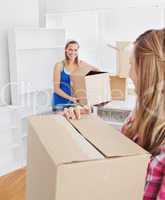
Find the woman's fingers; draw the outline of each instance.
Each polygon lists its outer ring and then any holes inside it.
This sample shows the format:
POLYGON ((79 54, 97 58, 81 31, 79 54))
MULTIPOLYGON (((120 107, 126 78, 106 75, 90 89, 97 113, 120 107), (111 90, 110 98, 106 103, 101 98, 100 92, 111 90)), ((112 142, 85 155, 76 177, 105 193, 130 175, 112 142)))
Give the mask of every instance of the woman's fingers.
POLYGON ((82 107, 81 110, 81 114, 89 114, 91 111, 91 107, 87 105, 86 105, 82 107))
POLYGON ((74 119, 72 120, 76 119, 80 119, 81 118, 81 114, 89 114, 91 112, 91 108, 88 106, 86 105, 82 107, 80 106, 72 107, 68 108, 64 108, 64 116, 68 119, 74 119))
POLYGON ((67 108, 64 108, 64 116, 68 119, 70 119, 70 114, 67 108))
POLYGON ((92 112, 91 107, 89 105, 85 105, 84 107, 86 111, 88 114, 92 112))
POLYGON ((80 111, 81 107, 80 106, 76 106, 74 109, 74 114, 75 112, 76 119, 80 119, 81 115, 80 111))
POLYGON ((68 119, 76 119, 76 116, 74 112, 74 108, 72 107, 68 108, 64 108, 64 116, 68 119))
POLYGON ((73 107, 69 107, 68 111, 69 113, 70 119, 75 119, 76 117, 74 112, 74 108, 73 107))

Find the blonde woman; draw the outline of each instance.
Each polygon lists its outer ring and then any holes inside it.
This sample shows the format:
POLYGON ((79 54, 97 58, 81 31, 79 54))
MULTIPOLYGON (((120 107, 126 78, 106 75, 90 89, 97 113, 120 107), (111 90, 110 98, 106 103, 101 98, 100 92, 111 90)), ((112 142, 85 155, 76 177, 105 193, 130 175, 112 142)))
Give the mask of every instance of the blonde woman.
MULTIPOLYGON (((130 55, 130 76, 134 83, 137 96, 137 101, 136 108, 133 113, 134 113, 129 119, 127 123, 123 126, 122 131, 125 135, 134 141, 152 154, 151 160, 149 164, 146 179, 146 183, 144 193, 143 200, 165 200, 165 28, 160 30, 151 30, 147 31, 138 37, 136 41, 134 42, 132 55, 130 55)), ((69 118, 74 117, 74 109, 72 113, 66 109, 64 115, 69 118)), ((80 118, 80 112, 76 112, 77 118, 80 118)), ((85 110, 83 107, 82 109, 83 113, 85 110)))

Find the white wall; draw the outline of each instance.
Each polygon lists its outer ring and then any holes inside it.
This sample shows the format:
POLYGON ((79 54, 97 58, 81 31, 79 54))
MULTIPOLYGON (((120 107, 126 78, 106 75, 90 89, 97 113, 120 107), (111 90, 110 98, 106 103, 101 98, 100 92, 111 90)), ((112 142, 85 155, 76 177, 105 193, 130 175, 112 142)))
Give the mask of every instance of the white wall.
MULTIPOLYGON (((111 38, 119 37, 121 36, 126 39, 127 33, 131 34, 131 38, 134 38, 136 34, 142 30, 146 27, 146 22, 148 23, 147 28, 156 24, 160 17, 160 13, 154 11, 152 16, 152 11, 148 13, 148 6, 155 5, 161 6, 165 6, 165 1, 163 0, 113 0, 101 0, 89 0, 91 1, 86 0, 82 1, 78 0, 30 0, 18 0, 12 1, 7 0, 2 2, 1 0, 0 11, 0 74, 0 105, 4 104, 3 100, 8 103, 10 103, 10 97, 9 88, 6 90, 4 95, 2 89, 8 83, 9 79, 9 70, 8 65, 9 63, 8 58, 7 35, 7 30, 15 25, 18 26, 37 26, 38 24, 43 27, 45 24, 45 14, 52 12, 66 12, 87 10, 91 13, 91 10, 96 11, 110 11, 109 9, 113 8, 111 14, 106 14, 111 17, 117 19, 117 21, 110 20, 106 22, 106 16, 104 15, 101 16, 103 22, 104 21, 102 33, 106 39, 111 36, 111 38), (133 6, 139 6, 139 12, 123 14, 120 15, 119 10, 120 7, 130 7, 133 6), (137 26, 133 21, 131 15, 136 13, 135 19, 138 24, 137 26), (113 27, 113 31, 109 28, 105 27, 108 25, 109 27, 113 27), (126 23, 126 29, 124 28, 125 26, 121 24, 123 20, 123 24, 126 23), (120 29, 115 27, 122 25, 120 29), (133 32, 129 31, 133 28, 134 30, 133 32), (144 14, 145 16, 144 23, 143 18, 144 14), (146 6, 142 10, 142 6, 146 6), (140 29, 137 28, 140 24, 140 29), (123 28, 125 31, 121 31, 123 28), (119 23, 118 20, 118 15, 119 17, 119 23), (113 26, 115 21, 115 26, 113 26), (6 97, 2 99, 1 97, 6 97)), ((160 23, 165 25, 165 14, 163 14, 164 21, 160 23)), ((80 26, 84 27, 84 24, 80 24, 80 26)))
POLYGON ((6 101, 6 103, 10 103, 10 93, 9 86, 4 93, 4 88, 7 83, 8 85, 9 79, 9 67, 8 48, 7 39, 8 29, 12 28, 14 26, 38 26, 39 17, 38 8, 38 0, 13 0, 15 1, 8 0, 4 0, 6 1, 1 0, 0 3, 0 45, 0 96, 0 105, 3 105, 6 101))
POLYGON ((62 27, 66 28, 66 38, 72 38, 78 40, 80 43, 80 58, 85 60, 105 70, 115 74, 116 72, 116 51, 111 49, 107 47, 107 43, 113 44, 115 45, 114 41, 134 41, 138 35, 148 29, 156 28, 160 28, 164 23, 164 17, 163 8, 158 7, 154 6, 148 6, 146 11, 146 7, 144 6, 142 7, 127 7, 102 10, 96 11, 91 10, 91 11, 64 12, 57 12, 51 13, 46 15, 46 23, 47 27, 62 27))
POLYGON ((87 10, 102 9, 115 8, 133 6, 158 5, 165 5, 165 1, 163 0, 89 0, 82 0, 84 1, 76 0, 45 0, 46 2, 46 8, 47 12, 52 12, 57 11, 55 12, 68 11, 74 11, 87 10))
POLYGON ((87 60, 85 61, 95 65, 97 64, 97 51, 98 31, 98 17, 97 13, 89 12, 79 12, 75 13, 71 13, 52 15, 47 15, 46 19, 46 23, 47 27, 51 28, 64 27, 66 30, 66 40, 72 39, 77 40, 80 44, 80 49, 79 53, 80 59, 87 60))
POLYGON ((136 37, 143 32, 148 29, 156 28, 160 28, 162 24, 162 13, 161 15, 162 10, 161 8, 153 7, 149 7, 146 13, 146 8, 133 8, 115 9, 110 11, 100 13, 100 23, 102 28, 102 32, 103 36, 106 41, 111 40, 119 40, 117 41, 127 40, 125 41, 135 40, 136 37))
POLYGON ((103 11, 99 13, 99 17, 100 37, 100 56, 101 62, 100 62, 104 69, 107 70, 111 68, 111 72, 115 73, 116 59, 114 55, 115 51, 107 47, 107 43, 111 44, 115 41, 134 41, 137 37, 140 34, 149 29, 157 28, 161 28, 163 22, 162 17, 162 13, 163 9, 156 7, 148 7, 147 12, 145 7, 140 7, 142 8, 136 7, 138 8, 131 8, 115 9, 108 11, 103 12, 103 11))
POLYGON ((46 0, 38 0, 39 2, 39 26, 41 27, 45 27, 45 21, 46 7, 46 0))

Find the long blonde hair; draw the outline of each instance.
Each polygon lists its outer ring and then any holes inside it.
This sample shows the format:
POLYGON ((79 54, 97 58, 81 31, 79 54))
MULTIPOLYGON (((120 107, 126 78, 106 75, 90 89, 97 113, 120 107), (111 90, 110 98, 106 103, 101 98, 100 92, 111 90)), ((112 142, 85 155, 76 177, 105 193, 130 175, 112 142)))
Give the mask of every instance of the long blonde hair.
POLYGON ((129 138, 133 139, 137 133, 138 139, 138 144, 140 145, 151 153, 155 155, 158 151, 160 146, 165 144, 165 82, 165 29, 161 29, 159 30, 151 30, 147 31, 138 37, 134 43, 134 57, 135 69, 137 77, 136 89, 137 97, 137 102, 135 112, 135 119, 132 125, 126 134, 129 138))

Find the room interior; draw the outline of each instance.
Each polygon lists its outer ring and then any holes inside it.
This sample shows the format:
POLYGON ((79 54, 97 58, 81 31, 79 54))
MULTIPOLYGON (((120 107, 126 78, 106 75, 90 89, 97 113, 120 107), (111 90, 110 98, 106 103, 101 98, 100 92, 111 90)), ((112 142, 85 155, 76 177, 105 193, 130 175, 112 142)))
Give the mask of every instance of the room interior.
POLYGON ((0 33, 0 39, 1 43, 0 50, 0 132, 0 186, 0 198, 7 200, 23 200, 25 193, 25 172, 27 161, 27 156, 28 118, 32 115, 37 115, 51 112, 51 99, 53 83, 53 69, 56 62, 63 59, 64 55, 63 51, 65 43, 71 39, 77 40, 80 44, 80 50, 79 57, 97 67, 102 71, 108 72, 112 76, 116 76, 123 80, 124 88, 124 97, 112 101, 111 104, 97 108, 97 114, 105 121, 119 130, 123 123, 135 105, 135 99, 134 86, 128 76, 129 63, 127 63, 128 59, 128 52, 131 44, 136 38, 141 33, 148 29, 155 29, 165 27, 165 2, 162 0, 143 0, 110 1, 104 0, 100 2, 99 0, 84 1, 66 0, 57 1, 47 0, 16 0, 12 2, 7 1, 1 2, 0 15, 0 22, 1 26, 0 33), (15 177, 20 177, 20 184, 19 188, 20 196, 14 196, 14 187, 17 187, 14 182, 12 173, 16 172, 15 177), (3 184, 7 184, 10 179, 10 184, 11 194, 3 184), (123 64, 118 61, 122 60, 123 64))

